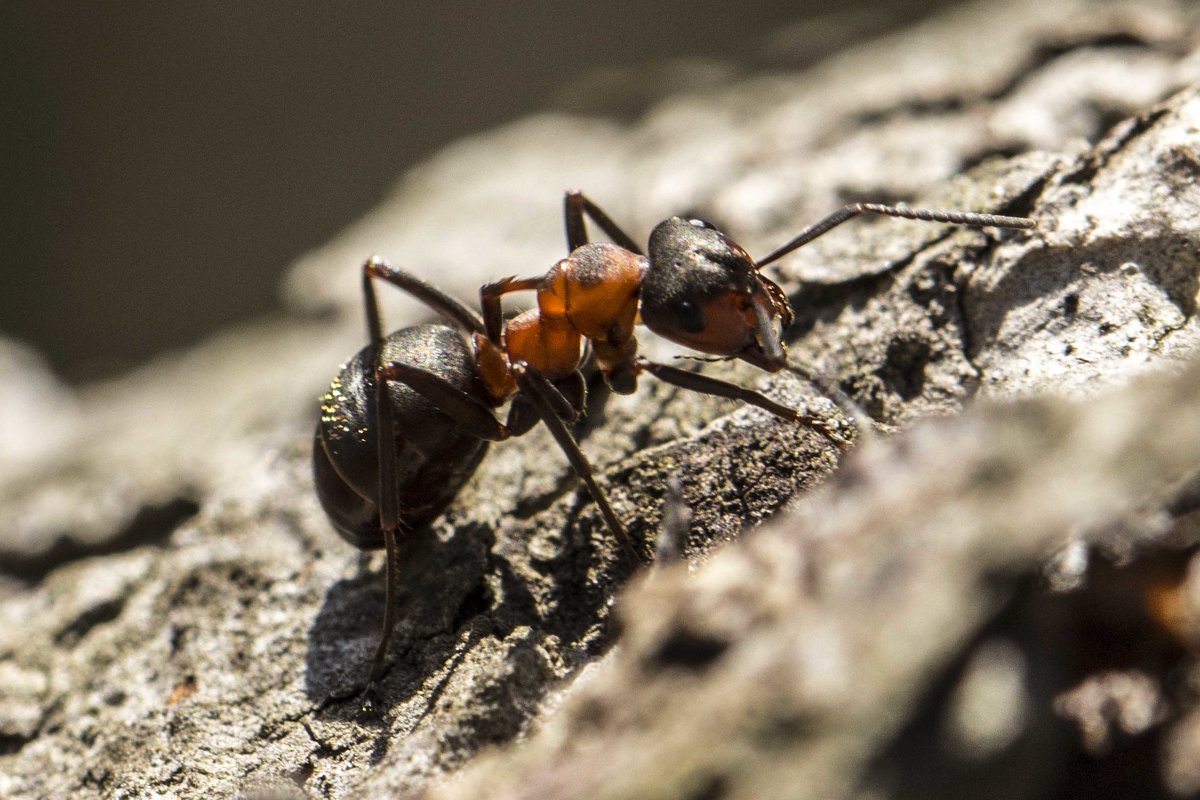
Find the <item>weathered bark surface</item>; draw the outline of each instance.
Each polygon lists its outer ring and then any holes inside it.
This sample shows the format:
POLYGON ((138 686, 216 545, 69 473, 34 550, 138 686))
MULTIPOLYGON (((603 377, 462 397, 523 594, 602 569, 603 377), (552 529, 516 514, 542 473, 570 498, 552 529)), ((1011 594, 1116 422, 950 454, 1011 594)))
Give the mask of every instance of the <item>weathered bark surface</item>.
MULTIPOLYGON (((0 458, 0 795, 15 797, 369 796, 424 790, 437 797, 577 797, 1085 796, 1096 785, 1153 794, 1200 792, 1200 711, 1194 702, 1200 595, 1190 564, 1200 443, 1196 303, 1200 262, 1200 101, 1194 24, 1174 5, 1033 3, 969 6, 806 71, 665 102, 632 126, 547 116, 459 144, 407 178, 373 216, 296 267, 294 316, 245 329, 66 399, 14 348, 0 353, 5 446, 0 458), (774 267, 800 312, 790 345, 889 429, 843 456, 818 433, 648 381, 636 396, 611 400, 583 443, 636 537, 655 537, 669 476, 678 476, 692 520, 686 548, 694 563, 633 577, 545 430, 496 447, 445 517, 404 544, 402 613, 377 707, 319 703, 362 676, 376 639, 382 592, 379 557, 361 558, 333 534, 312 494, 308 455, 317 394, 362 340, 356 265, 376 251, 468 296, 485 277, 542 272, 562 253, 559 200, 564 187, 582 187, 635 233, 680 210, 712 218, 757 254, 847 201, 870 199, 1035 216, 1042 226, 1035 236, 887 221, 850 223, 774 267)), ((808 383, 714 364, 707 368, 824 414, 839 413, 808 383)), ((417 319, 414 303, 392 298, 391 321, 417 319)))

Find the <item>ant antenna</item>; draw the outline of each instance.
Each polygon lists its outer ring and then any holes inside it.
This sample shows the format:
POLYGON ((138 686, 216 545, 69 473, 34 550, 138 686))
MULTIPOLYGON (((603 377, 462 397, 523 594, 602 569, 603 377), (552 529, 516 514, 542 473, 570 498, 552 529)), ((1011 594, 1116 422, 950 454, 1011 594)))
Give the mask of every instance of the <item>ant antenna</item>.
POLYGON ((892 206, 869 203, 856 203, 845 206, 822 220, 806 228, 788 242, 756 263, 760 268, 773 262, 815 239, 848 220, 865 213, 870 213, 906 219, 957 224, 978 227, 991 227, 1017 229, 1031 229, 1037 227, 1037 223, 1032 219, 978 213, 909 208, 905 206, 892 206))
POLYGON ((678 354, 672 357, 677 360, 685 360, 703 363, 712 363, 725 362, 735 360, 736 356, 699 356, 692 354, 678 354))

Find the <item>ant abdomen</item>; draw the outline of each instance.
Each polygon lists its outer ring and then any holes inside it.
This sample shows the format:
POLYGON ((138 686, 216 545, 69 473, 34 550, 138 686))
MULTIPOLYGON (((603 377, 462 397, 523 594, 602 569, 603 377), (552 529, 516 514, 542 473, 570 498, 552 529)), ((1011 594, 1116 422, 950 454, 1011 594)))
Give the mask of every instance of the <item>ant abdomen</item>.
MULTIPOLYGON (((385 545, 379 522, 379 463, 375 400, 375 359, 372 346, 367 346, 346 363, 322 400, 321 418, 314 437, 314 478, 319 500, 342 537, 360 549, 374 549, 385 545)), ((396 435, 395 486, 398 494, 399 524, 412 530, 434 519, 451 502, 486 453, 488 442, 463 430, 452 418, 406 384, 394 381, 387 384, 396 435)), ((419 366, 468 394, 480 393, 472 349, 459 331, 444 325, 428 324, 398 330, 383 340, 380 364, 398 361, 419 366)))

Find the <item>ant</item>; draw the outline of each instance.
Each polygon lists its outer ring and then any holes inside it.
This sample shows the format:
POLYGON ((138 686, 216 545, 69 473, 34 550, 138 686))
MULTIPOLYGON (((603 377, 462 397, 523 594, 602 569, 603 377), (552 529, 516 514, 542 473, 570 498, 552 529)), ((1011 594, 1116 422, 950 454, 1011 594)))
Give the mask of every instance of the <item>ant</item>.
POLYGON ((777 403, 757 391, 638 356, 634 327, 639 322, 662 337, 708 355, 745 361, 770 373, 789 367, 781 335, 795 316, 783 290, 759 270, 853 217, 866 213, 944 223, 1005 228, 1034 228, 1033 219, 860 203, 842 207, 757 262, 733 240, 703 220, 672 217, 658 224, 649 236, 648 255, 588 197, 574 190, 565 195, 565 224, 569 255, 540 277, 503 279, 480 287, 481 315, 413 275, 373 256, 361 268, 369 344, 344 365, 325 396, 314 439, 314 479, 319 500, 341 536, 360 549, 386 548, 386 603, 382 631, 366 685, 370 689, 382 675, 396 610, 398 531, 415 529, 436 519, 475 471, 490 443, 526 433, 540 421, 547 426, 633 564, 647 564, 614 511, 568 427, 583 415, 586 390, 581 370, 586 339, 597 367, 613 391, 630 395, 644 372, 685 389, 748 403, 785 420, 814 427, 841 446, 848 444, 828 422, 777 403), (378 278, 421 300, 448 322, 407 327, 384 337, 374 284, 378 278), (537 307, 504 319, 501 296, 526 289, 536 291, 537 307), (585 217, 602 229, 612 242, 589 243, 585 217), (500 422, 494 410, 511 399, 507 420, 500 422))

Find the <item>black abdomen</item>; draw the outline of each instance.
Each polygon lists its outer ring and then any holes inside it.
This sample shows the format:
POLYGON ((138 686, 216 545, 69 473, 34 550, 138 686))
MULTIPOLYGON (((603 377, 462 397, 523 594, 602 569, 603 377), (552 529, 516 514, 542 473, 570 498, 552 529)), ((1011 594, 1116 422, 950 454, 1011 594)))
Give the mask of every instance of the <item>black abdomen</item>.
MULTIPOLYGON (((384 546, 378 518, 379 467, 373 362, 369 346, 358 353, 344 366, 322 401, 322 414, 314 436, 314 479, 319 500, 342 537, 365 550, 384 546)), ((408 386, 393 382, 389 388, 394 423, 399 517, 402 529, 419 527, 437 517, 453 499, 486 453, 488 443, 470 434, 408 386)), ((391 334, 383 342, 382 362, 399 361, 437 375, 473 397, 487 399, 475 375, 474 354, 460 332, 444 325, 429 324, 406 328, 391 334)))

